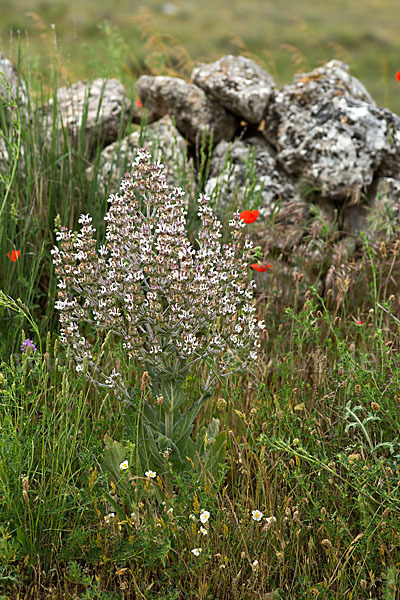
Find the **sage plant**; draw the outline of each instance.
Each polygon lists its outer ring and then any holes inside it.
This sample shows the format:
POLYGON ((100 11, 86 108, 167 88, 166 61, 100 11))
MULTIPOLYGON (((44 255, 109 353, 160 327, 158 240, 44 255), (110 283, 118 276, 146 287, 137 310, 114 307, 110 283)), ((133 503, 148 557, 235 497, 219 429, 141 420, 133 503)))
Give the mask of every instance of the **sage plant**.
POLYGON ((248 236, 242 236, 243 222, 237 212, 230 221, 231 241, 222 245, 222 225, 209 205, 208 196, 201 195, 198 201, 201 224, 195 246, 189 241, 186 229, 186 215, 183 191, 179 188, 168 191, 162 164, 152 162, 148 152, 141 148, 133 165, 133 175, 126 175, 118 193, 110 196, 104 245, 96 251, 95 233, 90 215, 81 215, 79 222, 83 228, 76 234, 62 226, 57 233, 58 246, 52 250, 59 290, 56 308, 60 311, 61 341, 70 347, 77 369, 99 385, 113 388, 118 395, 129 402, 132 398, 129 384, 119 371, 104 372, 93 352, 93 343, 85 333, 88 323, 97 331, 94 341, 103 334, 121 341, 123 350, 129 360, 138 362, 149 375, 154 399, 158 397, 157 406, 147 401, 143 407, 144 429, 144 444, 147 448, 144 467, 163 471, 161 455, 170 459, 173 464, 182 467, 193 449, 190 437, 194 420, 204 400, 189 402, 184 392, 184 381, 196 365, 207 366, 203 388, 206 393, 217 377, 223 377, 256 359, 265 322, 256 320, 253 293, 254 282, 248 280, 248 264, 253 246, 248 236))

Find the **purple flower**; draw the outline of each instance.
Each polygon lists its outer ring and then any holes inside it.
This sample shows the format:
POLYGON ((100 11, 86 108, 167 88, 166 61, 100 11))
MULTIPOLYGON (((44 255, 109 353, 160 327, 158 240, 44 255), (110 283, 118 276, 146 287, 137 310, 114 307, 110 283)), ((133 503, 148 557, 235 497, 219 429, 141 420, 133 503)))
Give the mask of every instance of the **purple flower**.
POLYGON ((21 347, 21 351, 24 352, 26 352, 28 348, 31 348, 33 351, 35 353, 37 349, 36 348, 32 340, 28 339, 27 339, 22 343, 21 347))

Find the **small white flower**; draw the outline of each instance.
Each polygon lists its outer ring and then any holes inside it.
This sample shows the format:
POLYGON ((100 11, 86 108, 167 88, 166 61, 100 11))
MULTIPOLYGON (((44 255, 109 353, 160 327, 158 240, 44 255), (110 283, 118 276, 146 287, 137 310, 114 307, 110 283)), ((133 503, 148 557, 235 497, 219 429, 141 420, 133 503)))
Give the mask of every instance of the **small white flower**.
POLYGON ((208 530, 205 528, 201 526, 199 532, 203 534, 204 536, 208 534, 208 530))
POLYGON ((191 550, 192 554, 197 557, 199 556, 202 551, 202 549, 200 548, 195 548, 191 550))
POLYGON ((131 522, 133 525, 138 526, 140 523, 140 518, 139 513, 136 512, 132 512, 130 516, 131 522))
POLYGON ((205 510, 201 510, 200 519, 200 521, 204 524, 208 522, 210 515, 210 513, 209 512, 205 510))
POLYGON ((92 220, 91 216, 88 213, 87 215, 81 214, 79 219, 78 222, 80 224, 89 224, 92 220))
POLYGON ((108 524, 109 524, 111 520, 115 518, 115 514, 116 513, 112 512, 107 515, 104 516, 104 521, 108 524))
POLYGON ((156 472, 152 471, 153 470, 149 470, 145 472, 145 476, 149 478, 155 478, 156 476, 156 472))
POLYGON ((276 518, 275 516, 265 517, 266 525, 263 527, 266 529, 268 529, 273 526, 276 522, 276 518))
POLYGON ((127 460, 123 461, 119 466, 120 470, 124 470, 128 469, 129 465, 127 460))
POLYGON ((253 520, 257 521, 258 523, 263 517, 263 513, 257 509, 252 511, 252 516, 253 520))
POLYGON ((258 567, 259 563, 257 559, 255 559, 252 564, 252 566, 255 570, 258 567))

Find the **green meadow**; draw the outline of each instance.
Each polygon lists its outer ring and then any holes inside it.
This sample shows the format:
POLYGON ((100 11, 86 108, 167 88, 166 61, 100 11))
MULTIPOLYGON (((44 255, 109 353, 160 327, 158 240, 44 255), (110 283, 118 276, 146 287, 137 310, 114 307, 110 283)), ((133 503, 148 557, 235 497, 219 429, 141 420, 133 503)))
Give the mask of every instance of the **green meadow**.
MULTIPOLYGON (((134 99, 135 79, 144 72, 189 76, 195 60, 211 60, 229 52, 253 56, 283 85, 296 74, 335 57, 346 61, 379 104, 400 113, 400 90, 394 76, 400 70, 397 25, 400 21, 400 4, 395 0, 311 2, 203 1, 148 2, 142 7, 123 0, 114 5, 83 0, 75 7, 69 2, 0 1, 0 50, 22 68, 31 98, 29 126, 24 126, 0 103, 0 130, 7 136, 12 157, 0 180, 0 600, 118 600, 141 599, 256 600, 396 600, 400 592, 400 397, 399 334, 400 226, 397 220, 378 222, 374 240, 363 239, 357 262, 345 262, 334 294, 322 294, 319 282, 329 268, 328 259, 312 264, 301 252, 296 258, 296 276, 288 276, 284 255, 263 255, 271 270, 256 275, 263 291, 254 295, 255 315, 266 323, 257 359, 226 377, 218 377, 193 420, 180 470, 174 470, 165 451, 165 472, 139 461, 149 438, 144 435, 144 405, 149 419, 165 408, 137 360, 128 360, 121 342, 111 336, 94 346, 103 366, 119 368, 130 392, 130 403, 123 402, 111 389, 98 387, 75 368, 72 351, 61 343, 55 271, 50 250, 57 244, 56 229, 64 225, 77 233, 80 214, 91 214, 98 246, 103 245, 109 188, 100 194, 96 184, 101 146, 96 147, 90 157, 85 154, 83 134, 74 146, 66 135, 60 141, 56 127, 45 133, 40 107, 53 98, 58 87, 82 78, 118 77, 134 99), (85 172, 90 163, 94 165, 94 179, 88 183, 85 172)), ((211 367, 207 363, 188 371, 182 385, 187 405, 198 401, 211 367)), ((188 237, 194 244, 199 230, 195 199, 188 190, 188 237)), ((197 184, 201 193, 210 153, 206 144, 201 145, 197 184)), ((220 217, 226 232, 234 209, 232 204, 220 217)), ((329 230, 321 241, 326 257, 332 256, 329 230)), ((258 220, 245 227, 253 238, 260 233, 258 220)), ((159 429, 166 438, 172 422, 166 421, 159 429)), ((272 236, 277 225, 272 216, 266 227, 272 236)), ((118 134, 120 139, 136 127, 130 124, 118 134)), ((87 336, 94 340, 98 332, 88 324, 87 336)), ((255 208, 255 197, 240 209, 255 208)), ((188 174, 181 173, 183 188, 188 174)))

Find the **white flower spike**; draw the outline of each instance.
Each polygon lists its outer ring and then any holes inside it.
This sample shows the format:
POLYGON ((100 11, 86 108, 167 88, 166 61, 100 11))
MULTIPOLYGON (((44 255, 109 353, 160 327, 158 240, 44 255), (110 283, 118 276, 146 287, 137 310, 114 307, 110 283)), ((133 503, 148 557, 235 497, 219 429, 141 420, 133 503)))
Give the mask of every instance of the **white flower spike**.
POLYGON ((121 182, 120 193, 110 194, 108 211, 104 218, 106 223, 105 244, 96 252, 96 234, 91 215, 80 215, 81 230, 76 234, 62 226, 55 237, 59 246, 52 249, 52 255, 57 274, 58 293, 55 307, 60 313, 60 342, 71 349, 71 356, 86 378, 95 384, 112 388, 121 399, 132 399, 119 373, 113 375, 97 367, 96 346, 84 336, 86 322, 104 333, 111 332, 119 337, 128 359, 141 361, 150 367, 156 378, 163 375, 170 366, 170 343, 174 344, 174 375, 183 375, 191 365, 208 363, 214 372, 225 376, 235 369, 239 358, 243 367, 258 357, 264 323, 257 319, 254 298, 255 281, 248 279, 248 262, 253 259, 253 243, 241 230, 246 226, 237 211, 230 220, 232 242, 221 244, 222 224, 212 208, 210 198, 202 193, 198 199, 198 214, 201 224, 197 234, 198 244, 193 246, 188 233, 184 194, 180 188, 169 189, 161 163, 152 162, 151 154, 141 148, 133 165, 133 173, 121 182), (148 288, 148 278, 157 283, 148 288))

